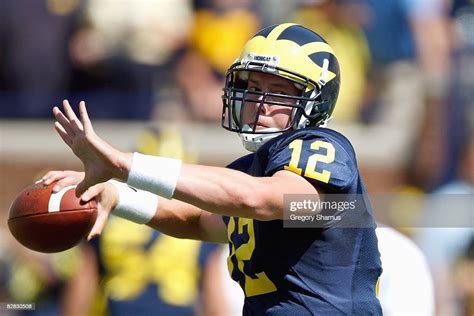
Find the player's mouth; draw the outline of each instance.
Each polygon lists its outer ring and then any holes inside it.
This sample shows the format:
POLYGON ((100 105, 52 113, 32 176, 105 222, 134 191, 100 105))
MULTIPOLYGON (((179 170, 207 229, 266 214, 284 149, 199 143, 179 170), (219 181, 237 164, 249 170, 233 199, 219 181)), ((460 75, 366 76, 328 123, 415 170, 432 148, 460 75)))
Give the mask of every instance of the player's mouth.
MULTIPOLYGON (((256 126, 255 130, 257 131, 261 130, 269 128, 268 127, 268 126, 258 123, 256 126)), ((253 129, 254 129, 255 124, 249 124, 250 128, 253 129)))

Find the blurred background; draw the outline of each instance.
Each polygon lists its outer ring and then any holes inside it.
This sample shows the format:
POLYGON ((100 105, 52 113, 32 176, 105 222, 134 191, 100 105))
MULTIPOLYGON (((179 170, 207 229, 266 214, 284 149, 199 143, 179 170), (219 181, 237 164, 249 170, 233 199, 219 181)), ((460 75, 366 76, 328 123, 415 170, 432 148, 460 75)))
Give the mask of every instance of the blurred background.
MULTIPOLYGON (((36 310, 24 313, 30 315, 128 315, 160 311, 159 315, 231 315, 209 298, 219 294, 214 266, 219 270, 224 260, 219 246, 191 242, 181 244, 156 232, 119 222, 110 224, 110 233, 93 242, 56 255, 45 255, 28 251, 11 238, 6 223, 10 204, 18 193, 49 170, 81 169, 81 164, 55 134, 51 109, 67 97, 74 106, 84 99, 98 134, 122 150, 176 157, 192 162, 223 166, 245 153, 237 136, 220 128, 222 86, 226 69, 237 57, 243 44, 261 27, 282 22, 301 23, 322 35, 336 51, 341 67, 342 87, 330 127, 341 132, 354 144, 363 178, 374 201, 384 200, 383 205, 374 205, 381 224, 395 227, 421 249, 432 277, 436 315, 474 315, 474 261, 473 220, 447 227, 426 224, 425 219, 448 214, 457 210, 440 206, 432 200, 442 194, 462 194, 471 199, 469 214, 474 214, 474 2, 469 0, 106 0, 0 0, 0 302, 36 302, 36 310), (416 203, 406 202, 406 196, 419 197, 416 203), (124 229, 137 238, 122 238, 124 229), (147 269, 130 269, 137 264, 147 269)), ((20 313, 0 309, 0 315, 15 315, 20 313)))

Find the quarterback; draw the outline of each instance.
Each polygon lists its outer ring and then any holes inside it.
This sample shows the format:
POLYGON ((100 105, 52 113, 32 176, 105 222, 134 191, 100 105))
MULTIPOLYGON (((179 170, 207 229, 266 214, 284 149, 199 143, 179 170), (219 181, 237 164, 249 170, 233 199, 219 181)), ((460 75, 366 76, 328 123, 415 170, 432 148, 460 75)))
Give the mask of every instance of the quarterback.
POLYGON ((121 152, 100 138, 94 131, 84 102, 79 102, 79 118, 65 99, 62 110, 54 106, 55 130, 84 165, 85 172, 71 177, 67 172, 50 172, 41 179, 45 182, 59 180, 58 187, 78 183, 76 192, 84 200, 96 199, 99 204, 99 215, 89 237, 100 235, 110 213, 141 224, 146 224, 162 232, 177 237, 229 243, 228 267, 231 276, 241 287, 245 295, 243 315, 378 315, 382 313, 376 294, 376 285, 381 272, 380 256, 370 206, 357 166, 354 151, 349 141, 339 133, 325 127, 334 109, 340 85, 340 73, 337 57, 327 42, 317 34, 300 25, 286 23, 268 27, 260 31, 247 42, 237 60, 227 71, 223 97, 222 127, 240 135, 244 146, 251 153, 229 164, 226 168, 189 164, 170 158, 121 152), (356 194, 363 196, 357 214, 372 225, 341 227, 329 224, 321 227, 303 228, 284 228, 284 197, 290 194, 308 194, 322 199, 331 194, 343 195, 356 194))

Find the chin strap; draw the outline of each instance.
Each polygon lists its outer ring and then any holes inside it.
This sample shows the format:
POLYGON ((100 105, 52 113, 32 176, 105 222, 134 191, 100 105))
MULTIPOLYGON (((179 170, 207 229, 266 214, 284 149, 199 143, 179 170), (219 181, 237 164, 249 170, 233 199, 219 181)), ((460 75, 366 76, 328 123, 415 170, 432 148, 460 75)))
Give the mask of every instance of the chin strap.
MULTIPOLYGON (((302 114, 296 127, 296 129, 299 129, 306 128, 308 124, 308 120, 307 116, 309 116, 313 110, 314 104, 315 106, 315 101, 310 101, 306 103, 304 111, 306 115, 302 114)), ((319 91, 318 93, 315 88, 311 93, 309 97, 309 98, 316 99, 318 95, 319 91)))
MULTIPOLYGON (((266 132, 264 133, 246 134, 248 133, 238 133, 242 141, 244 148, 251 152, 255 152, 265 143, 269 140, 278 136, 282 134, 279 129, 275 128, 267 128, 260 131, 266 132)), ((245 124, 242 129, 244 131, 252 131, 252 129, 249 125, 245 124)))
MULTIPOLYGON (((309 121, 308 117, 310 117, 313 110, 322 110, 320 107, 319 109, 316 107, 327 106, 323 103, 316 104, 316 101, 306 103, 304 111, 306 115, 301 115, 298 123, 296 129, 302 129, 307 127, 309 121)), ((329 71, 328 72, 329 65, 329 61, 326 57, 323 62, 323 65, 318 84, 320 88, 319 90, 327 83, 329 71)), ((309 97, 310 98, 315 100, 319 96, 320 92, 315 88, 311 93, 309 97)), ((322 121, 320 126, 326 124, 326 120, 322 121)))

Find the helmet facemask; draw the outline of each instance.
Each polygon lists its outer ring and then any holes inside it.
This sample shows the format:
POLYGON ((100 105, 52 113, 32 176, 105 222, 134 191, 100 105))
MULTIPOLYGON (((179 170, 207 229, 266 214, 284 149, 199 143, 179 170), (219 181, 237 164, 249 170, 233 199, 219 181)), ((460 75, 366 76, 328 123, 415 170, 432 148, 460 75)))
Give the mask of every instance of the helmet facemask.
POLYGON ((242 139, 246 148, 251 151, 255 151, 262 144, 268 140, 277 136, 286 131, 299 129, 311 126, 317 126, 328 118, 323 116, 325 112, 320 113, 318 108, 325 103, 320 101, 320 85, 303 76, 278 67, 270 67, 266 64, 249 62, 244 65, 240 63, 234 64, 227 73, 223 98, 222 126, 226 129, 238 133, 242 139), (300 92, 298 95, 291 95, 261 91, 255 91, 248 89, 248 81, 251 72, 260 72, 278 76, 293 83, 300 92), (287 126, 278 128, 259 126, 259 119, 264 107, 276 106, 291 107, 291 112, 287 126))

